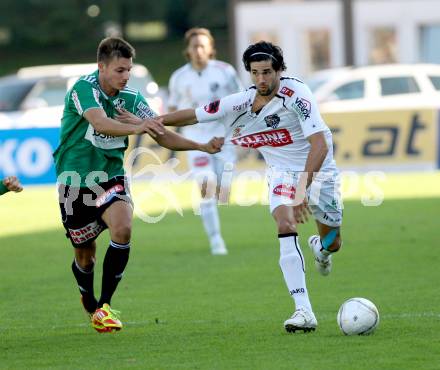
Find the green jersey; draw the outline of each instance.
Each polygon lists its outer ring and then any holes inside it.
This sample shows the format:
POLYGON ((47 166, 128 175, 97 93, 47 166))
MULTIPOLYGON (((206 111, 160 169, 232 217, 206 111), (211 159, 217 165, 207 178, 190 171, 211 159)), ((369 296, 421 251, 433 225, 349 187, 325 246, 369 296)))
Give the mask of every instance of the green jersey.
POLYGON ((2 195, 8 192, 9 191, 7 187, 5 186, 1 180, 0 178, 0 195, 2 195))
POLYGON ((150 118, 155 116, 145 99, 138 91, 126 87, 114 96, 108 96, 101 88, 99 84, 99 70, 92 74, 81 77, 66 94, 64 111, 61 123, 60 143, 54 154, 55 165, 58 182, 64 184, 84 187, 93 182, 104 182, 115 176, 124 174, 123 163, 124 153, 128 146, 128 136, 115 137, 97 132, 84 116, 85 112, 90 109, 97 108, 103 109, 109 118, 113 118, 117 113, 117 109, 124 108, 142 119, 150 118))

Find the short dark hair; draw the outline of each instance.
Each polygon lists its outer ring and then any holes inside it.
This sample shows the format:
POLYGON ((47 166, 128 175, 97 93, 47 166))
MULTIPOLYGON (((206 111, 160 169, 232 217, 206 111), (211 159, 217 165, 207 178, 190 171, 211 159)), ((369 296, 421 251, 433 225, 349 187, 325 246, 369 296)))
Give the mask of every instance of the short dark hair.
POLYGON ((191 39, 195 36, 206 36, 209 40, 211 44, 212 48, 212 52, 210 56, 210 59, 214 59, 216 55, 215 42, 215 40, 211 33, 209 29, 201 27, 195 27, 186 31, 184 36, 185 46, 184 55, 189 61, 189 55, 186 49, 188 48, 191 39))
POLYGON ((114 58, 127 58, 127 59, 135 57, 135 49, 126 41, 121 38, 117 37, 107 37, 101 41, 98 47, 97 54, 97 61, 100 62, 108 63, 114 58))
POLYGON ((247 71, 250 71, 250 66, 251 62, 255 62, 259 61, 270 60, 272 61, 272 66, 275 71, 282 71, 286 70, 286 66, 284 62, 283 55, 281 48, 269 42, 264 41, 260 41, 256 43, 249 46, 248 47, 243 54, 243 58, 242 59, 244 66, 247 71))

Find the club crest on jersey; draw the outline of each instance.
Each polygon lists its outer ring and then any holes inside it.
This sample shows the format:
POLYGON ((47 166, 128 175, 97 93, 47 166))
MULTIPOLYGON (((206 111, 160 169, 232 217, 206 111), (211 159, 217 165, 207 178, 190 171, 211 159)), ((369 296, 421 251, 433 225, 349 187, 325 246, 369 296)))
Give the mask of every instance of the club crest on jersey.
POLYGON ((294 93, 294 91, 285 86, 281 89, 280 93, 289 97, 292 97, 294 93))
POLYGON ((301 120, 301 121, 305 121, 306 119, 310 118, 311 108, 311 103, 307 100, 303 98, 296 98, 295 102, 291 105, 295 110, 301 120))
POLYGON ((125 100, 121 98, 118 98, 113 101, 113 103, 115 108, 119 110, 122 109, 124 109, 125 105, 125 100))
POLYGON ((217 101, 212 102, 208 105, 206 105, 204 106, 204 110, 208 113, 213 114, 217 112, 218 112, 220 104, 220 100, 215 100, 217 101))
POLYGON ((273 114, 273 115, 266 116, 264 119, 266 123, 266 126, 269 127, 273 128, 273 129, 277 128, 280 122, 280 118, 277 114, 273 114))

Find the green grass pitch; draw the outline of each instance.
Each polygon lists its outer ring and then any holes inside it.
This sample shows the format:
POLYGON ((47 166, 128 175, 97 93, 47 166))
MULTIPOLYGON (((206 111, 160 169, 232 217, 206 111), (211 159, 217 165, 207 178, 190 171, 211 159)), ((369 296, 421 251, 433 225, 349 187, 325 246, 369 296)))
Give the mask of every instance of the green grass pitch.
MULTIPOLYGON (((135 219, 133 233, 131 258, 124 277, 112 302, 114 308, 122 311, 125 328, 116 335, 97 334, 88 324, 79 301, 79 294, 70 270, 72 251, 60 228, 0 237, 1 256, 0 305, 0 368, 85 369, 304 369, 309 370, 440 369, 440 274, 439 223, 440 197, 414 200, 386 200, 380 207, 364 207, 357 201, 345 202, 343 230, 344 247, 334 258, 334 270, 329 277, 321 277, 314 268, 311 253, 306 244, 307 237, 315 230, 313 222, 300 226, 299 231, 307 266, 307 281, 311 299, 319 324, 316 332, 308 334, 287 334, 281 324, 293 312, 293 304, 285 286, 278 264, 279 247, 274 224, 266 206, 238 207, 221 207, 222 230, 230 250, 229 256, 210 256, 199 218, 188 211, 182 216, 170 214, 157 224, 147 224, 135 219), (356 296, 365 297, 376 303, 382 318, 374 335, 362 337, 344 337, 336 325, 336 313, 343 300, 356 296)), ((106 233, 99 238, 97 277, 101 276, 101 265, 108 238, 106 233)), ((7 211, 12 213, 33 212, 35 217, 45 217, 44 208, 35 209, 23 207, 7 211)), ((101 282, 95 277, 98 292, 101 282)))

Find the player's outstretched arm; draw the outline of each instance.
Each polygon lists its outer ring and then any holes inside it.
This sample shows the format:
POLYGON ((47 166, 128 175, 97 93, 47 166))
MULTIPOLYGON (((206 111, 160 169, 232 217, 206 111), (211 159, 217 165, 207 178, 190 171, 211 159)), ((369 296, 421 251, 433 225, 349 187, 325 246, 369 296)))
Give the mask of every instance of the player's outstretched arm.
POLYGON ((23 188, 16 176, 9 176, 0 181, 0 195, 1 195, 9 191, 20 192, 24 189, 23 188))
MULTIPOLYGON (((196 116, 194 109, 187 109, 183 110, 177 110, 161 116, 155 118, 162 121, 163 125, 168 126, 184 126, 194 124, 198 122, 196 116)), ((142 123, 142 119, 141 119, 132 113, 122 108, 115 117, 118 121, 124 123, 137 125, 142 123)))
POLYGON ((198 122, 195 112, 195 109, 183 109, 185 110, 180 110, 157 117, 161 118, 164 125, 167 126, 183 126, 190 125, 194 124, 198 122))
POLYGON ((135 119, 130 116, 130 121, 128 122, 124 120, 115 120, 108 117, 103 109, 90 109, 84 113, 85 118, 91 123, 95 130, 103 134, 114 136, 125 136, 135 134, 140 134, 147 133, 151 136, 154 137, 158 135, 162 135, 164 131, 163 125, 159 119, 148 119, 142 120, 134 115, 135 119))
POLYGON ((160 136, 155 137, 154 140, 160 145, 168 149, 173 150, 182 151, 193 150, 197 150, 205 152, 212 154, 220 152, 224 142, 224 138, 213 137, 209 142, 204 144, 193 141, 186 138, 170 130, 165 130, 164 134, 160 136))

